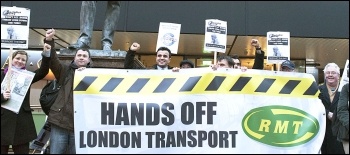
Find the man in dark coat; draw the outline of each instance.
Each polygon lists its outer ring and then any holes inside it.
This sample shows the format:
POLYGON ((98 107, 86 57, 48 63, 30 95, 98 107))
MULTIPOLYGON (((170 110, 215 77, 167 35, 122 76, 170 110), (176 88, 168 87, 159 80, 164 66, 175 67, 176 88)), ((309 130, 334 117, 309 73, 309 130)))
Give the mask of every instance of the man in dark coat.
POLYGON ((340 70, 337 64, 333 63, 329 63, 324 67, 325 82, 323 85, 319 86, 320 93, 319 98, 321 99, 324 106, 326 110, 326 130, 324 140, 322 144, 321 151, 322 154, 344 154, 344 150, 341 142, 337 141, 337 139, 336 135, 333 135, 332 130, 332 123, 333 113, 337 106, 340 93, 338 91, 339 84, 340 70))
POLYGON ((51 53, 51 61, 50 68, 56 78, 62 85, 55 101, 51 107, 49 113, 47 121, 51 124, 50 143, 50 154, 66 154, 64 153, 74 154, 76 153, 75 146, 74 124, 73 101, 73 87, 74 75, 76 70, 82 70, 90 66, 91 61, 89 49, 85 48, 79 48, 76 52, 74 59, 71 63, 67 64, 60 61, 58 57, 56 52, 51 53))
MULTIPOLYGON (((164 70, 170 69, 174 68, 170 66, 169 65, 171 58, 171 50, 166 47, 160 47, 157 49, 156 62, 158 64, 153 65, 151 69, 164 70)), ((140 45, 138 43, 134 42, 130 47, 128 51, 127 52, 124 63, 124 68, 127 69, 146 69, 144 68, 136 68, 134 65, 134 61, 135 53, 140 49, 140 45)))

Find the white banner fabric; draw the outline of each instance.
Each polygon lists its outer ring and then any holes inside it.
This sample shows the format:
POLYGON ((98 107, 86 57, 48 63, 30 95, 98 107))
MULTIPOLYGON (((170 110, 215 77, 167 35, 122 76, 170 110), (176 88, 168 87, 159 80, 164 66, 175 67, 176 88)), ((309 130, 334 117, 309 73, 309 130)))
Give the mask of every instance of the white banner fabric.
POLYGON ((312 75, 304 73, 293 73, 258 70, 249 70, 243 73, 237 69, 221 69, 213 72, 210 68, 183 69, 178 72, 151 70, 100 69, 94 68, 75 72, 74 87, 74 113, 76 152, 80 154, 110 154, 127 153, 168 154, 187 153, 191 154, 198 153, 252 153, 275 154, 318 153, 320 149, 325 133, 325 110, 323 105, 317 97, 319 93, 318 88, 312 75))

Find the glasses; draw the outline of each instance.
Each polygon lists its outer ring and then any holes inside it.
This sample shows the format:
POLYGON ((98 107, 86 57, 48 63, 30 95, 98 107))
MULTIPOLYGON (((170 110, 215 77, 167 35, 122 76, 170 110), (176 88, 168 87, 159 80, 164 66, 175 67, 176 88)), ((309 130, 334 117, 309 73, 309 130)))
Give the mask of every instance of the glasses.
POLYGON ((324 73, 327 75, 334 75, 339 74, 337 72, 333 71, 328 71, 324 73))

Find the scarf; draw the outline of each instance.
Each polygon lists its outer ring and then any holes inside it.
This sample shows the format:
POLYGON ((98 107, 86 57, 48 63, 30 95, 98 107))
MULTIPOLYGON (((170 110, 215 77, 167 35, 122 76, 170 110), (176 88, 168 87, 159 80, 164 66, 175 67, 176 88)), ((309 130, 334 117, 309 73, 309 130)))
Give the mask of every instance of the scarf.
MULTIPOLYGON (((4 71, 5 76, 8 71, 8 68, 7 66, 4 70, 4 71)), ((26 67, 25 66, 21 68, 20 69, 25 70, 26 70, 26 67)), ((13 68, 17 69, 17 68, 13 66, 13 68)), ((19 69, 18 69, 18 70, 19 70, 19 69)))
POLYGON ((338 82, 336 87, 330 87, 330 86, 326 84, 327 88, 330 98, 331 103, 332 103, 336 93, 337 93, 339 85, 339 82, 338 82))

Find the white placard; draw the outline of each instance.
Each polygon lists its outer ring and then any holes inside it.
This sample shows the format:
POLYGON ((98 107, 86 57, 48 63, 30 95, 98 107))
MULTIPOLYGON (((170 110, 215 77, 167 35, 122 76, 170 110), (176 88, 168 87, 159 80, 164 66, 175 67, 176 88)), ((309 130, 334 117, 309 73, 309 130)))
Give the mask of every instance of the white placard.
POLYGON ((15 48, 26 49, 28 48, 29 30, 30 13, 30 9, 26 8, 14 7, 8 7, 2 6, 1 9, 1 47, 4 48, 15 48))
POLYGON ((271 31, 272 32, 267 32, 267 63, 272 63, 274 64, 281 63, 286 60, 290 60, 290 32, 271 31))
POLYGON ((227 32, 227 22, 225 21, 220 20, 216 19, 207 19, 205 22, 205 38, 204 51, 214 51, 224 53, 226 52, 227 32))
POLYGON ((13 67, 11 71, 11 74, 6 74, 1 84, 1 93, 4 93, 6 89, 8 84, 8 80, 11 80, 10 85, 11 98, 7 101, 3 103, 1 103, 1 107, 12 111, 16 113, 18 113, 25 97, 27 92, 28 91, 30 87, 35 74, 35 73, 29 71, 16 69, 13 67), (10 75, 11 77, 7 76, 10 75))
POLYGON ((180 37, 181 24, 170 23, 160 22, 158 36, 157 44, 156 48, 156 52, 159 47, 166 47, 170 49, 172 54, 177 54, 178 50, 179 39, 180 37))
POLYGON ((349 82, 348 74, 348 70, 347 70, 349 67, 349 60, 348 58, 345 64, 342 76, 340 82, 339 86, 338 91, 341 92, 342 88, 345 84, 349 82))

